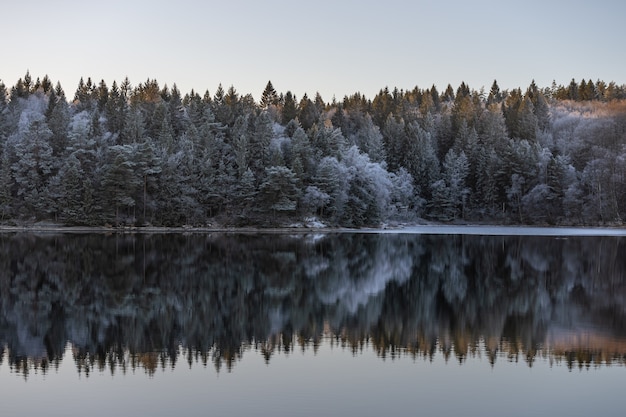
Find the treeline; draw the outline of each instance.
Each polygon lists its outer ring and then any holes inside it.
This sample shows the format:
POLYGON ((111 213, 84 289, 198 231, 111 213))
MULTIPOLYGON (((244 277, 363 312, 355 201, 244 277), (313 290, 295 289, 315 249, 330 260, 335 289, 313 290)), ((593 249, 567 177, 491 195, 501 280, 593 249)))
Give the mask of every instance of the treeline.
POLYGON ((28 73, 10 88, 0 82, 0 220, 10 224, 49 220, 71 225, 272 225, 318 220, 330 225, 359 226, 430 219, 440 221, 494 221, 510 223, 589 224, 621 223, 626 213, 626 86, 589 80, 541 89, 533 82, 527 89, 501 90, 495 80, 489 92, 473 90, 463 82, 455 91, 451 86, 441 93, 435 88, 403 90, 384 88, 371 100, 358 93, 327 104, 321 96, 296 98, 291 92, 278 94, 269 81, 259 100, 219 86, 214 94, 191 92, 184 95, 175 87, 161 86, 153 79, 133 87, 128 79, 109 85, 81 79, 73 98, 68 99, 62 87, 46 77, 34 81, 28 73))

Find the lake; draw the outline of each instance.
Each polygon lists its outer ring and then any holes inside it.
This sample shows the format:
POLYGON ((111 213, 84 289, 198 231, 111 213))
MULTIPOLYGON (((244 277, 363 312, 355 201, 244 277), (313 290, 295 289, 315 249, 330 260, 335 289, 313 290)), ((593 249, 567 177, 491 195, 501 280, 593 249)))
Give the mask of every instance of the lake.
POLYGON ((449 416, 623 416, 626 400, 622 390, 626 374, 626 237, 620 232, 517 233, 512 235, 457 228, 441 233, 436 228, 408 233, 221 233, 106 234, 0 233, 0 412, 1 416, 127 416, 301 416, 324 415, 359 416, 404 415, 449 416))

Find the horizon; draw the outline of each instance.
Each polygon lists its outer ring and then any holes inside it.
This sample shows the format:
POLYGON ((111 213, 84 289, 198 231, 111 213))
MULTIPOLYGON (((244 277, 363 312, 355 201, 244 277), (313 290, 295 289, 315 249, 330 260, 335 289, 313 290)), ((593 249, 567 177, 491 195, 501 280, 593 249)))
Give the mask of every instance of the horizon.
MULTIPOLYGON (((277 93, 281 95, 291 92, 298 101, 306 94, 310 99, 314 99, 319 90, 312 93, 305 91, 302 96, 295 94, 292 89, 282 90, 277 89, 273 80, 266 81, 260 93, 256 94, 248 91, 242 91, 235 85, 225 85, 219 82, 213 91, 209 89, 192 89, 188 91, 182 90, 176 80, 172 84, 162 83, 158 79, 150 77, 142 81, 134 82, 129 76, 121 79, 107 80, 102 79, 97 80, 89 76, 81 76, 72 89, 68 89, 60 80, 56 80, 47 73, 42 75, 34 74, 28 69, 12 83, 0 78, 0 83, 4 83, 8 94, 19 80, 24 80, 26 74, 30 74, 33 84, 38 80, 43 80, 47 75, 54 88, 60 83, 69 103, 71 102, 81 80, 86 84, 90 78, 93 86, 97 88, 98 84, 103 80, 109 89, 115 81, 118 88, 127 77, 133 89, 150 81, 156 81, 160 89, 167 87, 170 91, 175 85, 182 97, 193 92, 201 96, 208 91, 213 98, 220 85, 226 93, 230 87, 234 88, 240 97, 251 95, 256 103, 260 102, 263 91, 268 82, 272 83, 277 93)), ((473 92, 479 92, 483 90, 486 95, 495 81, 502 92, 509 92, 517 89, 526 90, 534 82, 540 90, 550 89, 554 84, 558 87, 567 87, 573 80, 578 84, 583 81, 596 83, 601 81, 607 84, 612 83, 619 87, 626 89, 626 83, 618 83, 613 80, 596 79, 588 78, 576 79, 572 78, 566 82, 559 82, 555 80, 548 85, 541 85, 533 79, 526 85, 521 85, 509 87, 503 87, 497 79, 492 80, 488 85, 474 86, 462 80, 458 85, 448 83, 441 87, 434 84, 422 86, 416 85, 409 88, 386 85, 379 88, 370 96, 358 90, 339 97, 335 95, 329 99, 322 95, 324 102, 328 104, 332 103, 333 99, 340 102, 349 97, 359 94, 369 101, 373 100, 382 91, 386 89, 391 93, 395 90, 409 92, 418 87, 422 91, 435 87, 440 95, 445 92, 448 86, 452 87, 455 93, 463 82, 473 92)))

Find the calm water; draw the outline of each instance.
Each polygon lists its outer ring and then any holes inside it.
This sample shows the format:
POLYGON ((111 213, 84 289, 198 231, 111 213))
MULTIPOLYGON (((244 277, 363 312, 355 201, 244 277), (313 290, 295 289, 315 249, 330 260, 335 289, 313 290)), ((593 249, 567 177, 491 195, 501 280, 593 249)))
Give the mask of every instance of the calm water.
POLYGON ((624 416, 626 369, 626 237, 364 234, 292 235, 101 235, 4 234, 0 236, 0 404, 1 416, 125 416, 206 416, 300 416, 323 415, 360 416, 402 415, 451 416, 624 416))

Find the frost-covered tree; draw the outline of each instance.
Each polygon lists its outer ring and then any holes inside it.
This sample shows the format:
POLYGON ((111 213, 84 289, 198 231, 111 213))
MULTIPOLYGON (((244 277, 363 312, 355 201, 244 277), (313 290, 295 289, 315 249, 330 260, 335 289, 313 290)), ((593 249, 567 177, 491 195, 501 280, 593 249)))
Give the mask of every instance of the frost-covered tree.
POLYGON ((391 114, 387 118, 383 125, 382 132, 387 160, 390 170, 396 170, 405 165, 403 165, 409 140, 407 136, 406 127, 405 123, 403 119, 398 119, 391 114))
POLYGON ((95 209, 94 192, 93 186, 89 177, 83 169, 80 160, 77 158, 76 153, 72 153, 64 160, 66 161, 53 181, 53 191, 55 207, 56 212, 61 220, 68 224, 83 225, 88 225, 94 222, 93 214, 95 209))
POLYGON ((264 168, 269 164, 269 150, 270 144, 274 136, 274 125, 269 113, 267 112, 261 112, 254 122, 254 129, 253 133, 250 137, 249 146, 249 165, 256 177, 262 175, 264 168))
POLYGON ((326 218, 335 224, 339 224, 344 211, 348 196, 349 181, 347 168, 334 157, 325 157, 318 163, 316 175, 313 180, 313 184, 320 192, 330 196, 326 203, 319 211, 322 217, 326 218))
POLYGON ((4 221, 7 218, 13 215, 13 207, 14 203, 13 194, 13 187, 14 183, 11 170, 10 150, 8 144, 4 143, 2 149, 0 161, 0 220, 4 221))
POLYGON ((17 195, 24 204, 23 216, 35 216, 44 214, 48 200, 47 191, 48 181, 53 173, 54 162, 52 149, 49 143, 52 133, 48 127, 42 114, 33 112, 23 112, 20 121, 20 131, 11 139, 13 143, 14 161, 11 167, 17 188, 17 195))
POLYGON ((316 159, 320 160, 325 157, 337 157, 341 151, 345 149, 347 145, 347 141, 343 135, 341 130, 324 124, 318 123, 309 133, 310 141, 316 152, 316 159))
POLYGON ((252 171, 249 167, 241 177, 236 186, 236 191, 234 199, 235 205, 240 209, 241 215, 245 220, 253 209, 258 191, 256 185, 256 179, 252 171))
POLYGON ((362 152, 367 153, 372 161, 377 162, 383 162, 386 158, 383 140, 383 136, 377 126, 375 126, 373 120, 369 114, 367 114, 362 118, 362 122, 355 133, 349 137, 349 141, 357 146, 362 152))
POLYGON ((237 168, 238 176, 240 179, 249 168, 250 150, 249 117, 245 115, 237 118, 231 130, 231 139, 235 162, 237 168))
POLYGON ((469 173, 469 162, 463 150, 458 154, 451 148, 444 159, 442 179, 434 182, 431 186, 432 191, 431 210, 431 215, 441 220, 449 221, 460 217, 464 217, 466 204, 470 190, 466 185, 466 180, 469 173))
POLYGON ((110 222, 117 224, 129 222, 134 223, 135 217, 135 208, 137 202, 135 198, 137 190, 141 183, 140 178, 136 175, 135 168, 135 163, 133 160, 134 148, 130 145, 117 145, 109 148, 107 152, 107 159, 106 163, 102 168, 103 174, 101 195, 105 218, 110 222))
POLYGON ((518 110, 517 121, 517 134, 519 138, 527 140, 531 142, 536 140, 538 128, 538 122, 534 106, 530 98, 527 95, 521 102, 518 110))
POLYGON ((342 162, 345 166, 348 174, 348 196, 342 219, 345 224, 356 226, 379 224, 387 219, 391 197, 390 190, 393 188, 388 171, 379 164, 371 161, 367 155, 360 152, 355 145, 342 153, 342 162))
POLYGON ((305 215, 321 215, 324 207, 329 204, 330 200, 330 195, 325 192, 321 191, 317 186, 311 185, 312 186, 307 186, 302 197, 301 202, 301 206, 303 211, 305 215))
POLYGON ((119 135, 124 128, 124 124, 126 117, 127 108, 128 104, 125 97, 115 81, 114 81, 109 92, 109 96, 104 111, 107 129, 111 133, 119 135))
POLYGON ((278 216, 283 216, 295 212, 300 192, 297 186, 297 178, 291 169, 283 166, 273 166, 266 169, 266 173, 264 181, 260 184, 259 195, 260 201, 262 205, 260 209, 268 210, 272 215, 274 222, 278 216))
POLYGON ((285 93, 282 109, 282 124, 286 124, 297 117, 297 107, 296 100, 294 96, 291 91, 287 91, 286 95, 285 93))
POLYGON ((409 125, 408 132, 408 142, 407 147, 400 160, 401 164, 415 180, 417 186, 422 192, 424 197, 428 200, 430 199, 430 186, 440 179, 440 172, 439 161, 436 154, 436 148, 433 142, 431 134, 422 129, 418 123, 414 122, 409 125))
POLYGON ((309 129, 318 122, 320 116, 318 108, 305 92, 298 105, 298 119, 302 127, 305 131, 309 129))
POLYGON ((397 218, 411 220, 416 216, 420 215, 424 201, 420 196, 419 190, 416 190, 414 186, 414 180, 405 168, 400 168, 397 173, 390 173, 390 179, 392 184, 391 195, 391 205, 389 215, 397 218))

